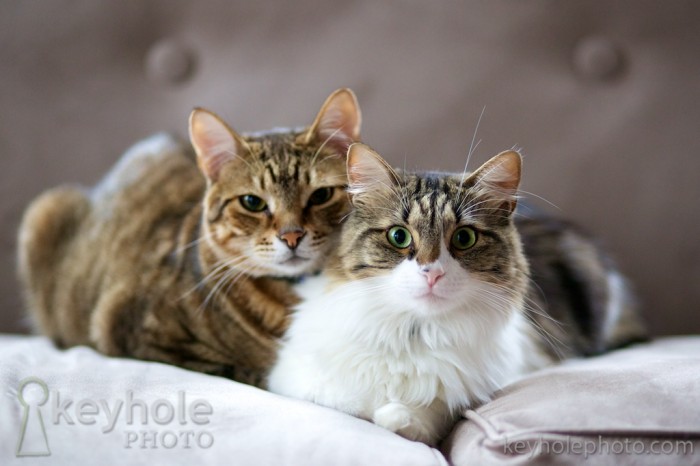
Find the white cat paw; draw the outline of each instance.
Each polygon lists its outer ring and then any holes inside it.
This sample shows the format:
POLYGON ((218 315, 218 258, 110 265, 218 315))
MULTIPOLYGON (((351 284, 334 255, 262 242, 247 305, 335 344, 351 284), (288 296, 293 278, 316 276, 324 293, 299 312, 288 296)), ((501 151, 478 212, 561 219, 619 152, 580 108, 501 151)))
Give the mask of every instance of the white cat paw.
POLYGON ((401 403, 395 402, 391 402, 375 410, 372 421, 376 424, 394 432, 408 439, 425 443, 429 445, 435 445, 438 440, 436 429, 432 428, 428 419, 422 419, 422 415, 428 414, 411 408, 401 403))
POLYGON ((374 423, 378 425, 394 432, 397 432, 410 426, 412 420, 411 411, 406 405, 396 402, 391 402, 375 410, 372 420, 374 423))

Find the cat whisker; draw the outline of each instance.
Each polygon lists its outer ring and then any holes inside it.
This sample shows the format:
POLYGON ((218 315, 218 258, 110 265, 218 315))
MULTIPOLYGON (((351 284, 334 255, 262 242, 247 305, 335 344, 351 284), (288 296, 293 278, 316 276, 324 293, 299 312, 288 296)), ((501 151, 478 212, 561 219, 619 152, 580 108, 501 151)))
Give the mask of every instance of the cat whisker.
MULTIPOLYGON (((393 193, 396 199, 404 209, 408 210, 409 206, 405 191, 405 178, 401 176, 391 167, 386 167, 390 174, 398 183, 398 185, 392 183, 388 184, 382 179, 378 178, 373 180, 374 186, 380 185, 386 188, 389 192, 393 193)), ((374 188, 372 193, 374 196, 378 196, 386 201, 390 204, 393 205, 391 198, 387 198, 381 190, 374 188)))
POLYGON ((480 140, 475 144, 476 137, 478 132, 479 126, 485 112, 486 106, 484 106, 477 121, 470 144, 469 150, 462 175, 460 181, 460 186, 462 186, 464 182, 467 173, 468 167, 471 157, 473 153, 481 142, 480 140))
MULTIPOLYGON (((373 197, 383 200, 387 204, 392 206, 396 204, 395 200, 398 200, 401 207, 405 210, 410 210, 408 200, 403 192, 398 191, 398 187, 390 186, 383 182, 377 179, 377 184, 380 184, 388 188, 389 191, 393 193, 395 199, 390 198, 383 192, 379 190, 372 193, 373 197)), ((386 211, 395 212, 395 209, 392 209, 384 207, 374 205, 368 207, 372 209, 382 208, 388 210, 386 211)))
POLYGON ((372 211, 384 211, 389 213, 393 215, 392 216, 396 214, 396 213, 395 209, 379 206, 372 206, 368 208, 368 209, 372 211))
MULTIPOLYGON (((495 208, 496 207, 476 208, 494 201, 491 199, 485 199, 483 200, 465 205, 461 204, 457 207, 457 211, 462 215, 468 216, 469 215, 473 215, 477 212, 486 211, 499 211, 507 213, 510 213, 511 211, 507 209, 495 208)), ((479 199, 478 195, 475 199, 479 199)))
MULTIPOLYGON (((255 171, 256 170, 246 158, 247 157, 240 156, 240 154, 236 154, 235 152, 231 150, 223 151, 223 153, 225 153, 234 157, 238 160, 242 160, 251 171, 255 171)), ((258 162, 258 160, 256 157, 255 161, 258 162)))
POLYGON ((183 299, 210 280, 219 272, 227 267, 231 268, 239 265, 245 262, 248 259, 244 257, 235 257, 231 259, 224 259, 219 261, 213 265, 213 269, 204 277, 193 287, 184 293, 179 299, 183 299))
POLYGON ((519 218, 521 218, 527 220, 532 220, 536 218, 530 215, 526 214, 525 214, 518 210, 517 210, 513 212, 514 217, 519 218))
POLYGON ((531 196, 539 199, 560 211, 562 210, 560 207, 543 197, 528 191, 523 190, 519 190, 518 193, 523 193, 529 196, 531 196))
POLYGON ((336 179, 347 181, 347 175, 343 174, 338 174, 340 175, 326 176, 323 178, 326 180, 338 180, 336 179))
POLYGON ((479 116, 474 130, 469 149, 468 153, 467 158, 460 183, 460 185, 463 183, 467 172, 469 162, 474 151, 481 141, 479 141, 475 146, 475 141, 481 121, 485 112, 486 106, 484 106, 479 116))
POLYGON ((543 339, 556 355, 557 358, 561 359, 565 359, 566 356, 563 350, 564 349, 570 350, 570 346, 550 332, 540 323, 529 314, 527 312, 527 307, 526 307, 524 316, 539 336, 543 339))
MULTIPOLYGON (((539 314, 538 312, 533 310, 528 304, 524 304, 522 315, 534 331, 547 342, 549 346, 557 355, 557 357, 562 358, 564 357, 561 347, 567 348, 567 345, 544 327, 541 323, 534 319, 531 313, 539 314)), ((504 313, 506 317, 508 316, 506 312, 499 307, 504 303, 499 302, 495 296, 491 296, 487 298, 482 295, 482 299, 488 300, 489 299, 495 299, 494 308, 500 312, 504 313)))
POLYGON ((201 236, 195 240, 182 246, 178 247, 175 251, 177 255, 181 254, 187 250, 197 245, 203 241, 211 238, 211 234, 207 233, 206 233, 201 236))
MULTIPOLYGON (((561 323, 546 313, 536 302, 531 299, 526 297, 525 299, 523 315, 532 326, 535 331, 548 341, 550 347, 556 352, 558 357, 563 358, 562 347, 568 349, 567 345, 553 334, 545 329, 543 325, 534 318, 532 314, 540 316, 549 320, 557 327, 561 330, 561 323)), ((510 300, 506 300, 501 295, 485 289, 478 290, 483 296, 491 300, 496 305, 495 309, 501 309, 502 304, 510 304, 510 300)), ((506 294, 511 294, 516 297, 516 292, 501 285, 493 284, 489 284, 498 288, 506 294)))
POLYGON ((478 217, 482 213, 492 213, 500 212, 505 215, 509 215, 513 212, 510 209, 483 207, 485 208, 470 210, 466 212, 465 216, 474 217, 478 217))
POLYGON ((376 284, 371 286, 365 286, 360 290, 355 291, 351 293, 346 292, 342 293, 344 298, 351 296, 361 295, 365 293, 373 291, 377 291, 387 289, 392 289, 391 285, 380 284, 376 284))
POLYGON ((489 202, 493 202, 492 198, 489 197, 483 200, 478 200, 484 196, 488 196, 488 193, 476 192, 472 198, 466 197, 461 200, 458 205, 458 210, 462 211, 465 209, 471 210, 474 208, 489 202))
POLYGON ((226 275, 224 275, 209 292, 201 304, 200 304, 195 312, 199 315, 204 312, 208 305, 210 301, 217 293, 218 288, 225 280, 226 275))
POLYGON ((339 302, 343 300, 350 299, 357 297, 365 296, 369 292, 373 292, 385 290, 389 290, 393 289, 391 285, 386 284, 376 283, 367 286, 367 284, 362 284, 361 282, 366 280, 370 281, 374 278, 369 278, 367 279, 361 279, 354 282, 356 283, 360 282, 362 286, 360 289, 349 292, 345 290, 338 294, 335 302, 339 302))
POLYGON ((326 138, 316 151, 312 157, 310 164, 312 166, 314 166, 317 157, 329 141, 337 135, 342 129, 342 127, 339 127, 329 136, 326 138))
MULTIPOLYGON (((545 312, 532 298, 525 296, 524 300, 529 303, 537 309, 537 314, 550 320, 555 323, 558 323, 558 321, 545 312)), ((516 291, 512 290, 505 286, 500 284, 490 283, 489 285, 496 288, 500 289, 504 294, 511 295, 517 298, 518 294, 516 291)), ((527 279, 533 284, 537 286, 537 285, 531 278, 527 279)))
POLYGON ((219 293, 226 282, 238 276, 239 277, 246 274, 253 267, 249 267, 242 269, 232 269, 228 271, 219 279, 215 285, 210 291, 205 299, 198 309, 198 313, 206 309, 210 301, 219 293))
POLYGON ((230 281, 225 290, 223 295, 228 295, 230 291, 234 284, 240 280, 244 275, 249 276, 253 272, 260 269, 260 267, 254 264, 244 270, 240 272, 237 276, 232 277, 229 279, 230 281))

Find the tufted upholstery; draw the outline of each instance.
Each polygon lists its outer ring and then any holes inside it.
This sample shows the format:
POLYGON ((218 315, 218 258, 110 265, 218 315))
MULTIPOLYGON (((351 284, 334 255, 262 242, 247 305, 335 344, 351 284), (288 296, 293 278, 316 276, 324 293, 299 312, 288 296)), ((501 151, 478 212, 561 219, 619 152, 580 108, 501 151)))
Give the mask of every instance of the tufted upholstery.
POLYGON ((355 89, 364 113, 364 139, 396 165, 461 171, 479 114, 486 108, 476 139, 481 141, 469 165, 473 168, 498 151, 517 145, 526 153, 524 189, 556 204, 561 211, 601 237, 636 284, 655 333, 700 332, 700 182, 700 6, 697 2, 640 0, 565 2, 538 0, 356 2, 253 2, 214 0, 195 2, 156 0, 141 2, 8 0, 0 3, 0 290, 0 331, 22 330, 22 310, 14 275, 15 233, 23 208, 38 192, 62 182, 94 183, 117 159, 123 150, 140 138, 162 129, 184 133, 188 111, 197 104, 219 111, 240 131, 309 123, 328 93, 344 85, 355 89))

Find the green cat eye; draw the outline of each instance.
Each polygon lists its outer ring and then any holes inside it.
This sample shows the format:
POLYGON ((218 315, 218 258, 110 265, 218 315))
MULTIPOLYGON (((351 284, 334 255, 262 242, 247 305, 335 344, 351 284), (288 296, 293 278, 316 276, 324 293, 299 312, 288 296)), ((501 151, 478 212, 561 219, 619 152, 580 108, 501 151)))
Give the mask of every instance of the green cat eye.
POLYGON ((240 197, 240 201, 243 207, 248 210, 252 212, 260 212, 264 210, 267 206, 264 200, 257 196, 248 194, 250 195, 245 195, 240 197))
POLYGON ((407 248, 412 242, 412 237, 410 232, 406 228, 398 226, 393 226, 387 233, 387 238, 390 244, 395 247, 401 249, 407 248))
POLYGON ((332 187, 324 187, 315 190, 311 195, 308 201, 308 205, 320 205, 326 202, 332 197, 334 190, 332 187))
POLYGON ((476 242, 476 233, 473 228, 467 227, 461 227, 456 230, 453 234, 451 241, 452 246, 460 250, 465 250, 473 247, 476 242))

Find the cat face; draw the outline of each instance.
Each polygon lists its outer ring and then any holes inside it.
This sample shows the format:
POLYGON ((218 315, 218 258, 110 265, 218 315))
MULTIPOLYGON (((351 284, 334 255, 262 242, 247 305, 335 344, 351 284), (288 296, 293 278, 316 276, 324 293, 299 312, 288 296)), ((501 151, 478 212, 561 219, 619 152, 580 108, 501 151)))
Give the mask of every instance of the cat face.
POLYGON ((488 304, 508 309, 508 302, 516 305, 526 286, 527 267, 511 217, 516 204, 516 193, 520 178, 520 155, 515 152, 505 152, 493 158, 469 176, 433 173, 417 174, 395 172, 379 156, 364 145, 356 144, 351 147, 348 162, 349 187, 354 208, 345 225, 341 243, 340 266, 347 279, 359 280, 367 278, 389 302, 395 302, 397 310, 410 312, 423 316, 439 315, 466 308, 488 304))
POLYGON ((346 147, 359 139, 360 113, 354 94, 346 89, 341 89, 329 97, 312 125, 308 129, 260 133, 243 137, 238 135, 214 114, 200 109, 194 111, 190 119, 190 136, 198 157, 199 167, 209 181, 204 203, 204 230, 209 245, 220 260, 253 276, 296 276, 318 270, 335 242, 340 222, 350 209, 346 192, 346 147))

